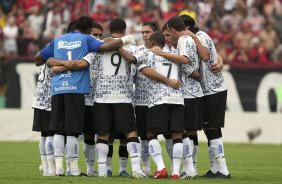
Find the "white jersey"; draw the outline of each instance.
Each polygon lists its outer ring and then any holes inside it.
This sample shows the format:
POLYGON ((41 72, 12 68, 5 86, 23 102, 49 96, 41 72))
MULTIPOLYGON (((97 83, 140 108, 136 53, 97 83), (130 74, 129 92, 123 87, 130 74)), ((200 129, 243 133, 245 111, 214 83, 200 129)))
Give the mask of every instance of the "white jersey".
POLYGON ((181 36, 178 41, 178 45, 177 46, 179 54, 180 55, 186 56, 189 60, 189 64, 182 64, 181 67, 181 77, 182 87, 184 98, 192 98, 201 97, 203 96, 203 92, 201 86, 199 82, 190 77, 193 71, 198 71, 199 67, 199 58, 197 52, 197 48, 195 43, 191 36, 181 36))
POLYGON ((94 104, 94 98, 96 86, 96 81, 98 73, 98 62, 99 64, 101 62, 101 58, 102 54, 101 53, 93 52, 88 54, 83 58, 83 59, 89 62, 90 66, 89 64, 90 83, 90 90, 89 94, 85 94, 85 105, 88 106, 93 106, 94 104))
POLYGON ((217 53, 214 44, 212 40, 205 32, 201 31, 198 31, 196 35, 200 41, 203 46, 208 49, 210 56, 210 60, 209 60, 205 62, 204 61, 200 62, 200 72, 202 76, 201 83, 200 81, 203 91, 204 95, 208 95, 217 93, 223 91, 227 90, 223 76, 221 72, 217 73, 212 73, 210 69, 211 69, 212 65, 217 63, 218 62, 217 57, 217 53))
POLYGON ((50 83, 52 76, 51 69, 45 64, 40 67, 40 72, 36 86, 35 92, 33 100, 32 108, 35 108, 43 110, 51 111, 51 93, 50 95, 51 88, 50 83))
MULTIPOLYGON (((153 69, 164 76, 165 76, 171 79, 175 79, 179 80, 179 68, 178 64, 176 64, 162 57, 155 54, 148 50, 144 50, 144 51, 137 56, 136 55, 137 63, 137 69, 140 70, 145 67, 149 67, 153 69)), ((171 87, 165 84, 149 79, 148 91, 149 93, 149 108, 155 105, 166 104, 177 104, 184 105, 184 101, 182 93, 183 92, 179 89, 174 89, 171 87)))
MULTIPOLYGON (((140 70, 136 70, 135 74, 135 96, 134 94, 135 104, 137 106, 149 106, 149 100, 148 87, 149 79, 140 72, 138 71, 140 70)), ((139 46, 138 47, 138 48, 140 52, 144 52, 144 50, 148 50, 147 49, 144 44, 139 46)), ((135 67, 136 69, 136 65, 134 65, 135 67)))
MULTIPOLYGON (((97 76, 96 80, 95 87, 94 101, 98 103, 132 103, 133 95, 132 91, 133 85, 130 79, 131 68, 131 64, 124 60, 118 52, 114 51, 112 52, 99 53, 101 54, 100 62, 97 62, 97 76)), ((138 53, 138 49, 135 45, 127 44, 122 47, 130 54, 134 55, 138 53)), ((87 60, 87 58, 84 59, 87 60)))

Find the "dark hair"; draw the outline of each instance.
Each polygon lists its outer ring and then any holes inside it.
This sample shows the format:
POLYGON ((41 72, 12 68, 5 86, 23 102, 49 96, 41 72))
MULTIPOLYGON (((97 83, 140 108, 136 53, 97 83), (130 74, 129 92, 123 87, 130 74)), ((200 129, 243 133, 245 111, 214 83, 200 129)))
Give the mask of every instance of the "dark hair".
POLYGON ((76 30, 76 20, 71 20, 73 21, 69 22, 67 29, 67 33, 68 33, 72 32, 76 30))
POLYGON ((110 31, 111 35, 113 33, 124 33, 126 29, 126 22, 121 18, 114 18, 110 23, 109 28, 110 26, 110 31))
POLYGON ((86 16, 83 16, 79 18, 76 22, 76 29, 83 33, 86 33, 90 31, 92 27, 93 23, 92 19, 90 17, 86 16))
POLYGON ((156 45, 162 48, 165 46, 165 36, 161 33, 157 31, 158 32, 154 32, 150 37, 150 41, 154 43, 156 45))
POLYGON ((171 17, 167 22, 168 27, 171 28, 175 29, 177 31, 184 31, 185 29, 185 25, 181 18, 177 16, 173 16, 175 17, 171 17))
POLYGON ((93 22, 92 28, 95 28, 100 29, 103 33, 103 27, 99 24, 95 22, 93 22))
POLYGON ((157 23, 153 22, 147 22, 143 24, 142 27, 147 26, 149 26, 152 30, 154 32, 159 31, 159 27, 158 27, 157 23))
POLYGON ((194 27, 195 25, 195 21, 191 16, 187 15, 181 15, 180 17, 184 23, 185 26, 190 27, 194 27))
POLYGON ((167 29, 168 31, 168 27, 167 23, 165 23, 162 28, 162 32, 166 31, 167 29))

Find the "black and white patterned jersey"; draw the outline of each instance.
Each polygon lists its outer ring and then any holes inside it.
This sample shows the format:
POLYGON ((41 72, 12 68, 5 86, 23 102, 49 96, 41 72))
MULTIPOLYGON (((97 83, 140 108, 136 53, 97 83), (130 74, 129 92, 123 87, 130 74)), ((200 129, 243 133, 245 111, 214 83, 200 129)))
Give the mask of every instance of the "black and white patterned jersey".
POLYGON ((195 43, 191 36, 181 36, 178 41, 178 45, 177 46, 179 55, 181 55, 186 56, 189 60, 189 64, 182 64, 181 67, 181 77, 182 87, 184 98, 192 98, 201 97, 203 96, 203 92, 201 86, 199 82, 190 77, 189 77, 193 71, 198 71, 199 67, 199 58, 197 52, 197 48, 195 43))
MULTIPOLYGON (((110 52, 100 53, 100 62, 97 62, 97 76, 95 85, 94 96, 94 101, 98 103, 132 103, 133 99, 132 92, 133 84, 130 80, 131 64, 124 60, 121 56, 117 51, 112 51, 114 52, 110 52)), ((129 44, 125 44, 123 47, 129 54, 134 55, 138 52, 138 48, 134 45, 129 44)), ((86 60, 88 58, 83 58, 86 60)))
POLYGON ((217 57, 217 53, 214 44, 212 40, 205 32, 201 31, 198 31, 196 35, 200 41, 203 46, 208 49, 210 56, 210 60, 209 60, 205 62, 201 61, 200 64, 200 72, 202 76, 201 84, 203 91, 204 95, 208 95, 217 93, 223 91, 227 90, 223 76, 221 72, 217 73, 212 73, 210 69, 211 69, 212 65, 217 63, 218 62, 217 57))
MULTIPOLYGON (((148 50, 144 50, 143 52, 136 56, 137 62, 137 68, 139 71, 145 67, 149 67, 155 70, 159 73, 171 79, 175 79, 179 80, 179 65, 172 62, 162 57, 155 54, 148 50)), ((148 91, 149 97, 149 108, 155 105, 166 104, 179 104, 184 105, 184 101, 181 89, 174 89, 167 85, 153 80, 149 79, 148 91)))
POLYGON ((102 55, 101 53, 93 52, 88 54, 87 54, 83 59, 89 62, 90 62, 89 65, 90 83, 90 90, 89 94, 85 94, 85 105, 89 106, 93 106, 94 104, 94 98, 96 86, 96 81, 98 73, 98 63, 101 62, 102 55))
POLYGON ((38 77, 38 81, 37 82, 33 100, 32 108, 35 108, 44 110, 51 111, 51 89, 50 82, 53 74, 52 73, 50 68, 45 64, 40 67, 40 73, 38 77))
MULTIPOLYGON (((136 69, 136 65, 134 64, 132 69, 132 73, 134 74, 134 70, 136 71, 134 76, 135 90, 134 97, 136 107, 137 106, 149 106, 149 100, 148 87, 149 79, 136 69)), ((144 52, 144 50, 148 50, 147 49, 143 43, 142 45, 138 46, 139 52, 144 52)))

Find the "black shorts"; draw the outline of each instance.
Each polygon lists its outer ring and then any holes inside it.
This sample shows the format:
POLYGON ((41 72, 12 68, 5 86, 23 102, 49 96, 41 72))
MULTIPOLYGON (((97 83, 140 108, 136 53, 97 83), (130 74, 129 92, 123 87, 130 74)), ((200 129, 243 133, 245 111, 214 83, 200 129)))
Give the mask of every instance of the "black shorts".
POLYGON ((189 99, 184 99, 185 107, 184 119, 185 125, 185 129, 188 130, 201 130, 202 128, 202 111, 203 105, 202 107, 203 99, 204 98, 193 98, 189 99))
POLYGON ((162 105, 157 105, 149 108, 148 110, 147 123, 147 131, 152 133, 159 134, 171 132, 183 132, 184 130, 184 107, 183 105, 169 104, 160 104, 162 105))
POLYGON ((95 135, 94 126, 94 117, 93 119, 94 106, 85 106, 85 115, 84 128, 83 133, 86 134, 91 135, 95 135))
POLYGON ((94 103, 94 115, 95 123, 94 130, 95 128, 95 133, 100 134, 105 134, 110 133, 117 134, 122 133, 126 134, 130 132, 135 131, 137 130, 137 126, 135 121, 134 110, 132 104, 128 103, 109 104, 103 103, 94 103))
POLYGON ((42 110, 40 109, 34 108, 34 113, 33 124, 32 131, 44 132, 47 133, 51 131, 49 129, 51 117, 51 111, 42 110))
POLYGON ((148 110, 148 106, 135 106, 136 123, 137 123, 138 136, 143 137, 147 137, 146 121, 147 119, 148 110))
POLYGON ((84 94, 59 94, 57 95, 53 95, 51 98, 51 104, 52 108, 51 117, 51 122, 50 129, 54 131, 56 133, 75 134, 80 134, 82 133, 84 128, 85 112, 85 105, 84 94))
POLYGON ((203 101, 203 128, 220 128, 224 127, 225 119, 226 102, 227 98, 227 89, 226 91, 220 92, 215 94, 204 96, 203 101))

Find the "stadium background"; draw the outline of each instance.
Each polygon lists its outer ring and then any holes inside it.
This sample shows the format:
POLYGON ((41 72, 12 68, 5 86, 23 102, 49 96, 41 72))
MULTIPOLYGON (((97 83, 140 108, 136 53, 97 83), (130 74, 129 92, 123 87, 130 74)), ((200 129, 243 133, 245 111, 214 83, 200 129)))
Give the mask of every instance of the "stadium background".
MULTIPOLYGON (((108 36, 108 24, 112 17, 119 16, 124 17, 128 26, 128 33, 133 34, 137 40, 141 41, 140 29, 143 22, 156 21, 160 26, 171 16, 186 13, 195 17, 200 28, 207 32, 213 39, 219 52, 223 57, 225 65, 223 71, 229 89, 226 116, 226 126, 223 131, 225 146, 225 151, 229 169, 232 175, 232 179, 227 181, 200 179, 188 181, 190 183, 237 183, 246 184, 281 183, 282 179, 281 151, 282 135, 281 99, 282 71, 282 47, 281 43, 282 17, 281 0, 0 0, 0 7, 0 165, 0 183, 53 183, 106 183, 140 183, 140 181, 115 176, 106 179, 95 178, 45 177, 37 170, 40 160, 38 147, 39 133, 31 131, 33 116, 31 106, 35 85, 39 70, 33 63, 33 57, 35 53, 54 37, 63 33, 68 22, 83 15, 88 15, 103 25, 105 32, 104 36, 108 36), (269 35, 267 43, 261 39, 265 34, 269 35), (10 46, 5 48, 5 42, 8 38, 10 46), (253 9, 258 9, 256 16, 252 15, 253 9), (265 22, 271 22, 266 30, 265 22), (2 31, 8 27, 7 35, 2 31), (10 22, 15 22, 13 26, 8 26, 10 22), (252 135, 256 138, 251 140, 252 135)), ((207 151, 207 144, 204 135, 200 133, 200 146, 198 160, 199 175, 205 174, 209 167, 207 151)), ((118 170, 117 143, 114 147, 113 171, 116 176, 118 170)), ((85 172, 85 165, 82 146, 81 144, 80 155, 80 168, 85 172)), ((147 180, 146 183, 171 183, 171 180, 147 180)), ((167 166, 169 165, 169 158, 164 152, 164 159, 167 166)), ((188 182, 179 180, 175 182, 181 183, 188 182)), ((151 163, 153 171, 156 167, 151 163)), ((166 145, 162 144, 164 151, 166 145)))

